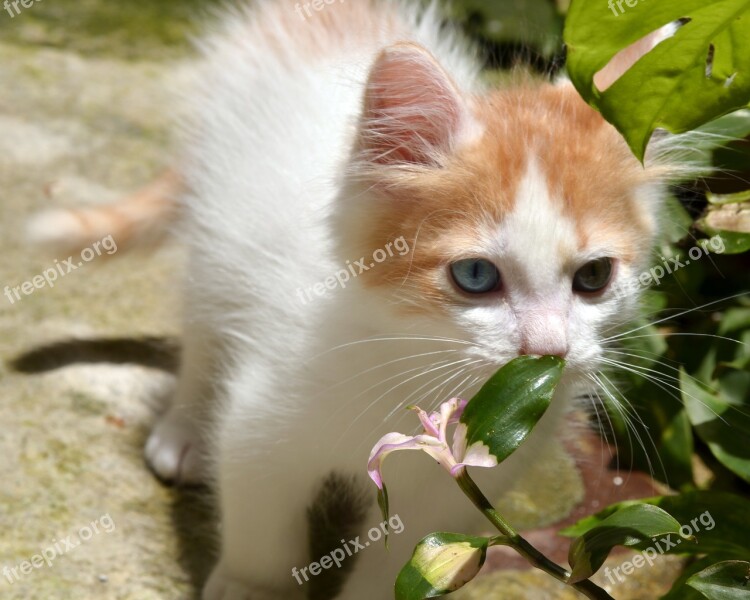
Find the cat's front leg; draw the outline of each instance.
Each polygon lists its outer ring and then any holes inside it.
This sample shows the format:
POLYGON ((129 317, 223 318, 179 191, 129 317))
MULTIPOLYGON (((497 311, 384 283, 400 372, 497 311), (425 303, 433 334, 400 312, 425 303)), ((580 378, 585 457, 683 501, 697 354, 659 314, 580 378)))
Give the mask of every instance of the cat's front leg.
POLYGON ((304 598, 304 591, 293 577, 293 568, 307 565, 307 531, 306 512, 316 476, 310 464, 300 464, 299 453, 285 435, 271 433, 274 424, 268 419, 262 419, 247 404, 247 399, 257 395, 257 387, 254 393, 232 394, 216 430, 215 481, 218 487, 221 528, 221 549, 218 562, 203 591, 203 600, 295 600, 304 598))
POLYGON ((208 478, 207 454, 205 441, 214 410, 216 370, 219 354, 217 342, 205 326, 193 325, 185 330, 182 361, 175 395, 167 412, 160 417, 149 436, 144 449, 146 461, 154 473, 163 481, 180 484, 195 484, 205 482, 208 478))
POLYGON ((306 497, 296 486, 286 485, 277 478, 263 480, 258 471, 250 466, 246 471, 224 464, 219 475, 221 514, 221 551, 219 559, 203 591, 203 600, 295 600, 304 598, 304 593, 293 577, 293 567, 306 564, 307 530, 305 521, 306 497))

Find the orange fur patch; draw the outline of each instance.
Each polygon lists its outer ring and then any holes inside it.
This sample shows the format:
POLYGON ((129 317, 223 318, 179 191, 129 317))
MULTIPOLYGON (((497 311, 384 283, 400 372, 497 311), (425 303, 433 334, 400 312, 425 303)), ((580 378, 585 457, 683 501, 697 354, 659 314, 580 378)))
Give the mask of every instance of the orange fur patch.
POLYGON ((365 254, 402 235, 409 241, 412 252, 402 257, 395 256, 364 275, 365 285, 398 287, 407 299, 403 307, 409 311, 423 312, 442 311, 450 304, 463 304, 461 297, 441 287, 441 270, 454 260, 474 255, 479 242, 478 231, 500 223, 513 210, 518 184, 526 171, 530 158, 535 157, 546 178, 552 198, 559 198, 563 212, 575 222, 581 249, 604 239, 617 250, 623 261, 639 260, 649 250, 653 216, 641 214, 645 207, 633 197, 635 188, 648 181, 650 176, 632 155, 619 134, 582 100, 571 86, 555 86, 527 81, 517 87, 499 91, 474 100, 475 115, 484 128, 483 136, 470 146, 457 151, 445 168, 416 170, 406 175, 384 170, 377 188, 382 197, 360 250, 365 254))

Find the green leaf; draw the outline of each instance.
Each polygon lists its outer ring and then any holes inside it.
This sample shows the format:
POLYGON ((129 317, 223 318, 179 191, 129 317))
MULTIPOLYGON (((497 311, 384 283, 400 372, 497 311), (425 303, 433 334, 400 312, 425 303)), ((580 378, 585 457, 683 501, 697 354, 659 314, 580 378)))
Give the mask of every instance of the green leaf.
POLYGON ((568 68, 571 79, 581 95, 621 132, 636 156, 642 160, 652 132, 660 127, 676 133, 688 131, 750 103, 750 37, 746 34, 750 26, 750 0, 719 0, 712 2, 701 0, 660 1, 638 0, 627 4, 622 12, 618 8, 587 0, 573 0, 565 27, 564 38, 568 48, 568 68), (608 89, 601 91, 594 86, 593 78, 617 53, 667 24, 684 18, 691 19, 670 38, 662 42, 637 62, 608 89), (710 50, 713 46, 712 70, 706 68, 710 50))
POLYGON ((728 334, 739 330, 750 329, 750 308, 741 307, 727 309, 722 318, 718 333, 719 335, 724 336, 728 334))
POLYGON ((725 561, 713 565, 694 575, 688 579, 687 584, 700 592, 710 600, 750 600, 750 563, 742 561, 725 561))
POLYGON ((680 523, 665 511, 650 504, 632 504, 613 513, 572 542, 569 552, 568 560, 572 568, 570 580, 575 583, 588 578, 599 569, 615 546, 637 546, 645 542, 651 543, 653 538, 673 534, 679 535, 680 523))
POLYGON ((513 453, 528 436, 548 408, 562 374, 565 363, 562 359, 551 356, 540 357, 521 356, 508 363, 490 378, 466 406, 460 421, 466 425, 467 453, 472 451, 488 452, 501 462, 513 453))
MULTIPOLYGON (((629 506, 645 503, 657 506, 666 511, 685 527, 684 533, 688 534, 688 526, 697 543, 680 544, 671 548, 664 548, 665 553, 698 555, 707 554, 718 560, 747 558, 750 554, 750 521, 747 517, 750 512, 750 501, 738 495, 712 491, 694 491, 674 496, 663 496, 635 501, 626 501, 614 504, 594 515, 585 518, 558 533, 570 537, 580 536, 598 526, 613 514, 629 506)), ((637 549, 646 549, 648 543, 637 549)))
MULTIPOLYGON (((725 400, 727 404, 735 406, 745 414, 750 415, 750 406, 745 406, 745 401, 750 398, 750 371, 746 371, 741 369, 734 369, 738 362, 733 363, 719 363, 716 371, 721 373, 718 381, 719 389, 719 396, 725 400)), ((746 442, 750 441, 750 436, 747 437, 746 442)))
POLYGON ((750 481, 750 412, 743 407, 739 407, 724 400, 716 393, 705 388, 689 377, 685 372, 680 372, 680 386, 683 400, 690 420, 699 436, 709 447, 712 453, 722 464, 747 481, 750 481))
POLYGON ((462 587, 476 576, 484 563, 490 538, 474 537, 452 533, 433 533, 422 539, 418 544, 410 560, 399 573, 395 586, 396 600, 421 600, 446 595, 462 587))
POLYGON ((719 253, 738 254, 750 250, 750 202, 719 204, 711 205, 704 216, 694 224, 697 228, 709 235, 714 236, 719 245, 718 249, 711 248, 719 253))
POLYGON ((693 224, 693 219, 677 198, 673 194, 664 199, 664 220, 662 228, 662 239, 668 243, 676 244, 689 235, 693 224))
POLYGON ((712 204, 720 205, 729 204, 733 204, 745 202, 750 202, 750 190, 745 190, 745 191, 728 194, 716 194, 709 192, 706 195, 708 201, 712 204))
POLYGON ((744 253, 750 250, 750 233, 741 232, 715 228, 710 225, 705 218, 694 222, 697 229, 712 237, 719 236, 721 244, 719 253, 731 255, 744 253))
POLYGON ((750 149, 743 139, 750 135, 750 110, 740 110, 715 120, 695 130, 708 135, 698 137, 691 141, 695 151, 706 155, 713 154, 711 162, 715 170, 705 183, 711 191, 707 195, 710 203, 735 202, 732 198, 731 192, 742 192, 750 167, 750 149), (721 195, 713 194, 717 190, 721 195))
MULTIPOLYGON (((732 139, 739 139, 744 138, 750 135, 750 110, 740 110, 724 116, 698 128, 699 131, 732 139)), ((711 147, 715 146, 715 142, 711 142, 711 147)))
POLYGON ((712 557, 703 557, 705 558, 695 560, 687 565, 677 579, 676 579, 668 593, 662 596, 659 600, 705 600, 704 596, 696 590, 687 586, 687 580, 695 574, 710 566, 716 562, 716 558, 712 557))
MULTIPOLYGON (((384 523, 388 523, 390 517, 389 512, 389 500, 386 486, 384 482, 382 489, 378 489, 377 498, 377 502, 380 509, 383 520, 384 523)), ((389 532, 386 525, 385 536, 385 543, 386 549, 388 549, 389 543, 389 532)))

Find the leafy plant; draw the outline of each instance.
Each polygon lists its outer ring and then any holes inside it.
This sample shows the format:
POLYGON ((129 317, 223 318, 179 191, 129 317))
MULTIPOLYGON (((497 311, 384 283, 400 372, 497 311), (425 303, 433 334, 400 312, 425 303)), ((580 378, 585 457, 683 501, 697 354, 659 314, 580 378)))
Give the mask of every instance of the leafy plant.
POLYGON ((681 535, 680 523, 655 503, 632 503, 611 509, 609 514, 580 527, 581 533, 571 544, 569 556, 571 571, 556 564, 531 545, 498 513, 470 476, 466 467, 492 467, 506 459, 525 441, 547 409, 562 374, 564 363, 561 359, 549 356, 540 358, 523 356, 512 361, 499 370, 468 403, 455 398, 442 404, 439 411, 429 414, 415 407, 424 431, 414 437, 396 433, 388 433, 373 448, 368 466, 371 478, 377 485, 384 518, 388 518, 389 503, 381 472, 383 460, 394 451, 421 450, 430 455, 453 477, 466 496, 500 533, 492 538, 442 532, 428 535, 417 546, 411 559, 400 573, 395 586, 396 600, 421 600, 446 595, 460 588, 476 576, 484 562, 488 547, 502 545, 512 548, 533 565, 590 598, 605 599, 612 597, 590 580, 615 546, 637 546, 650 543, 653 538, 672 534, 681 535), (448 438, 448 429, 455 427, 451 443, 448 438))
MULTIPOLYGON (((750 171, 747 137, 750 132, 750 112, 743 110, 714 121, 715 117, 750 104, 750 37, 738 34, 750 27, 750 3, 746 0, 707 3, 666 1, 655 4, 637 3, 621 13, 602 11, 599 5, 573 0, 566 24, 565 37, 569 52, 568 68, 572 80, 583 97, 615 125, 640 158, 655 127, 662 127, 676 133, 696 128, 716 138, 730 141, 713 151, 716 174, 706 181, 688 183, 688 194, 682 189, 683 203, 673 202, 670 217, 679 224, 658 249, 661 256, 685 256, 685 249, 701 234, 721 237, 722 254, 712 253, 708 264, 696 264, 665 281, 659 292, 652 294, 652 304, 660 304, 665 311, 692 302, 705 311, 687 310, 669 320, 669 327, 688 338, 693 334, 705 338, 700 345, 693 340, 667 339, 667 319, 654 324, 662 327, 639 326, 644 338, 656 339, 647 350, 641 342, 633 343, 632 351, 653 352, 653 358, 635 369, 656 368, 650 380, 657 389, 646 390, 650 400, 668 395, 665 383, 678 383, 680 404, 686 412, 669 417, 673 434, 675 423, 692 423, 699 441, 705 443, 719 462, 747 481, 747 451, 728 448, 734 441, 746 441, 750 391, 749 356, 750 324, 748 258, 745 254, 750 248, 750 193, 747 176, 750 171), (593 77, 620 50, 666 24, 678 21, 680 25, 675 34, 641 58, 610 89, 597 91, 593 77), (664 367, 665 359, 684 368, 664 367), (674 370, 671 377, 663 369, 674 370)), ((691 441, 683 435, 682 448, 691 441)))
POLYGON ((623 135, 637 157, 642 159, 651 134, 658 126, 675 133, 690 131, 717 117, 747 106, 750 101, 750 38, 746 35, 750 25, 750 2, 746 0, 724 0, 713 2, 693 0, 629 3, 624 10, 613 2, 608 3, 612 11, 602 3, 573 0, 564 31, 568 49, 568 66, 571 79, 582 96, 602 113, 623 135), (670 23, 674 23, 678 31, 659 44, 607 89, 598 89, 593 78, 619 52, 670 23))
MULTIPOLYGON (((750 557, 750 527, 740 515, 747 514, 750 504, 744 495, 750 476, 750 216, 750 112, 741 109, 750 104, 750 3, 746 0, 639 3, 609 12, 596 3, 573 0, 565 27, 569 76, 582 96, 622 133, 637 157, 642 159, 654 129, 661 128, 676 134, 698 128, 713 144, 714 174, 704 180, 688 182, 676 189, 669 216, 676 226, 669 229, 657 255, 685 261, 697 239, 709 235, 721 240, 721 252, 715 252, 664 279, 658 291, 649 291, 643 318, 620 335, 620 360, 610 359, 610 365, 625 369, 625 395, 632 399, 631 414, 627 419, 614 390, 606 394, 613 439, 620 449, 620 458, 685 491, 682 496, 649 500, 682 521, 706 509, 716 516, 717 528, 700 536, 697 545, 681 545, 678 552, 697 555, 699 559, 674 586, 666 598, 747 598, 747 581, 737 583, 738 561, 750 557), (608 89, 598 90, 594 76, 619 52, 672 21, 677 31, 639 60, 608 89), (631 430, 646 442, 635 448, 630 441, 631 430), (697 474, 694 467, 697 463, 709 468, 697 474), (652 319, 656 310, 667 316, 652 319)), ((582 535, 586 526, 597 524, 619 504, 567 531, 571 535, 582 535)))
MULTIPOLYGON (((470 499, 500 533, 488 539, 439 532, 424 539, 399 578, 396 598, 425 598, 446 595, 476 575, 490 546, 501 544, 513 547, 533 564, 574 587, 589 597, 609 597, 586 579, 601 566, 612 547, 620 544, 647 553, 662 535, 679 535, 698 515, 711 517, 712 526, 659 547, 665 552, 689 556, 692 560, 664 600, 745 599, 750 591, 750 535, 748 487, 750 480, 750 116, 750 63, 750 0, 668 0, 601 3, 572 0, 565 24, 569 76, 584 99, 620 131, 638 159, 643 159, 654 130, 664 129, 673 134, 696 130, 711 144, 695 148, 709 154, 715 170, 710 176, 676 185, 666 207, 664 236, 655 253, 654 266, 675 260, 684 264, 643 295, 643 317, 612 337, 608 365, 618 370, 618 390, 608 384, 603 395, 610 427, 606 435, 617 447, 621 467, 641 468, 682 493, 616 504, 561 532, 572 537, 569 571, 538 555, 491 506, 468 476, 467 465, 493 467, 517 448, 498 444, 512 436, 496 434, 491 405, 504 399, 523 397, 513 423, 503 419, 502 428, 519 428, 524 439, 546 408, 545 397, 529 397, 536 376, 545 371, 543 363, 523 362, 507 367, 541 369, 518 388, 507 387, 509 373, 499 372, 450 424, 460 430, 462 452, 448 469, 470 499), (671 22, 675 33, 650 51, 609 87, 598 89, 594 76, 622 51, 671 22), (453 557, 436 570, 430 557, 453 557), (701 260, 690 260, 695 248, 704 248, 701 260)), ((505 16, 500 2, 480 3, 462 0, 455 11, 482 40, 511 41, 514 30, 535 49, 545 46, 505 16)), ((555 26, 547 24, 548 36, 555 40, 555 26)), ((383 486, 380 504, 387 509, 387 497, 383 486)), ((438 417, 419 413, 423 421, 438 417)))
POLYGON ((690 577, 687 581, 687 585, 693 588, 711 600, 727 600, 750 599, 750 563, 743 561, 725 561, 711 566, 690 577))

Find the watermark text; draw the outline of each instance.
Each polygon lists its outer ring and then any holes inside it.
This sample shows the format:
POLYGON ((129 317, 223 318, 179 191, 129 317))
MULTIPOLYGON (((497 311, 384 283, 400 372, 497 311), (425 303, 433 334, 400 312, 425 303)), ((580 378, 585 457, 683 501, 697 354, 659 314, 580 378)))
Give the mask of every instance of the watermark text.
POLYGON ((104 252, 110 256, 117 251, 117 246, 112 236, 110 235, 93 243, 91 247, 84 248, 81 252, 79 262, 75 261, 73 255, 61 262, 55 259, 54 266, 45 269, 42 274, 37 275, 30 280, 15 286, 5 286, 4 293, 11 305, 25 297, 32 294, 37 290, 48 286, 52 288, 59 277, 63 277, 99 256, 104 252))
POLYGON ((40 569, 46 566, 51 567, 56 559, 80 546, 83 542, 87 542, 96 534, 113 532, 116 528, 116 524, 109 514, 105 514, 79 529, 76 533, 58 539, 54 539, 50 545, 40 550, 40 552, 12 567, 6 566, 2 567, 2 574, 9 585, 18 581, 24 576, 30 575, 34 569, 40 569))
POLYGON ((368 547, 373 543, 379 541, 382 537, 390 532, 399 534, 404 530, 404 526, 399 515, 393 515, 387 521, 383 521, 378 527, 371 528, 367 533, 368 541, 361 542, 359 535, 353 540, 341 540, 341 546, 333 550, 328 554, 316 561, 301 569, 293 568, 292 575, 299 585, 309 581, 310 576, 317 576, 323 571, 333 567, 340 568, 345 560, 368 547))

